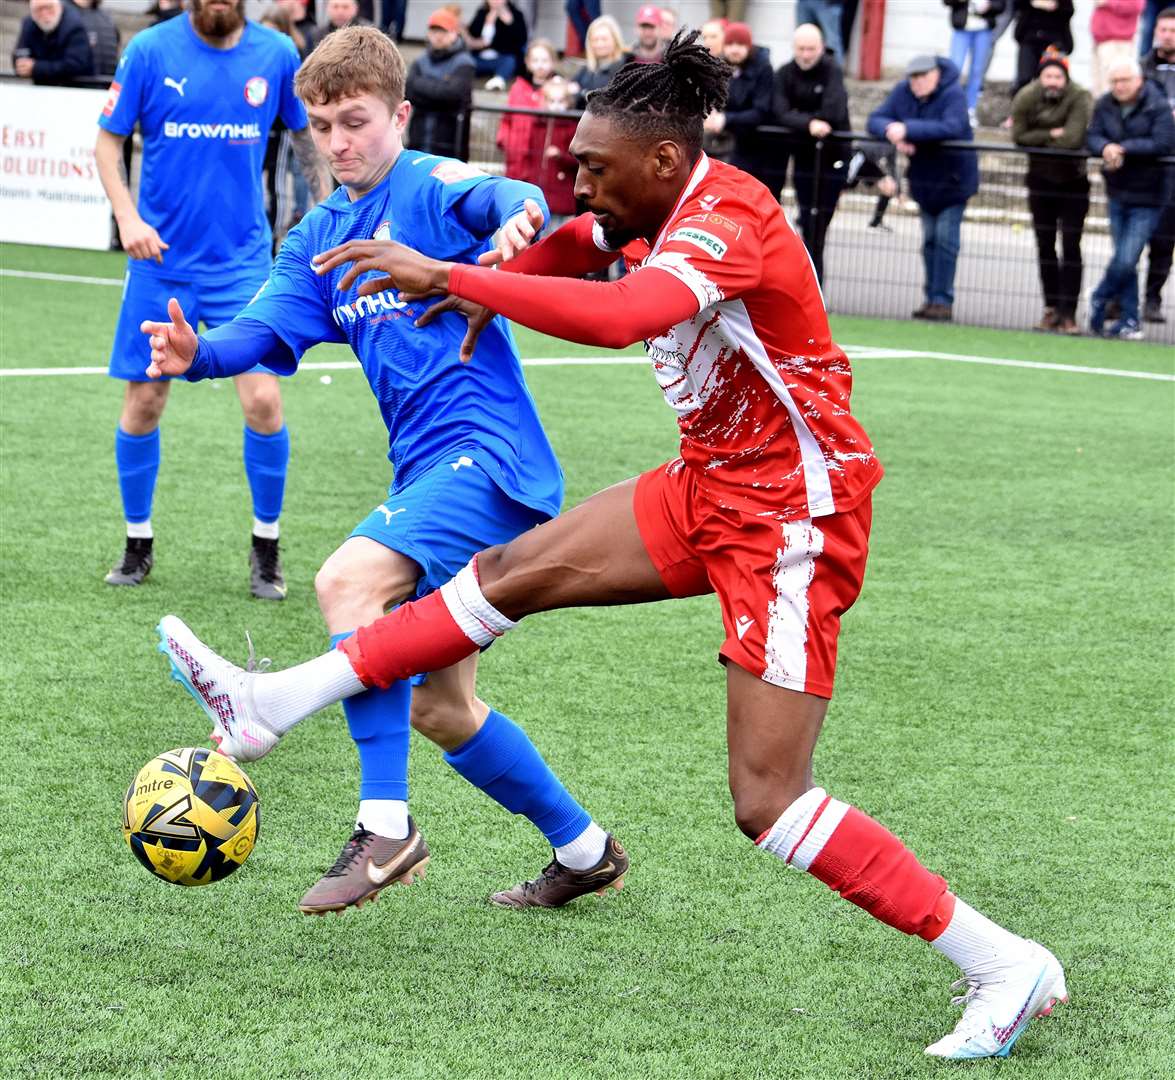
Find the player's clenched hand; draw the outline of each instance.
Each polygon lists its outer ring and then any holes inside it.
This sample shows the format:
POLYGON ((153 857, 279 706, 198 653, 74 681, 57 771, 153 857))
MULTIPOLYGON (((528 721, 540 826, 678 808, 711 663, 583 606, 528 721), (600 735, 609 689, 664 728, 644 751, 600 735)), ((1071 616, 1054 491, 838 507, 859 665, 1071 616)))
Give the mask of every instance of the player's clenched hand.
POLYGON ((493 318, 495 313, 488 308, 456 296, 450 295, 438 303, 431 306, 415 321, 414 325, 419 328, 427 325, 440 315, 449 311, 456 311, 467 316, 467 331, 459 352, 460 362, 467 363, 472 359, 476 343, 481 333, 493 318))
POLYGON ((197 335, 186 319, 178 300, 174 297, 169 299, 168 308, 169 322, 142 321, 140 330, 149 336, 151 350, 150 362, 145 372, 149 378, 183 375, 191 365, 197 351, 197 335))
POLYGON ((118 222, 120 243, 129 256, 134 259, 152 259, 161 264, 163 260, 163 252, 169 249, 169 245, 163 241, 156 230, 136 214, 132 219, 118 222))
POLYGON ((521 253, 532 243, 544 224, 544 215, 538 203, 531 198, 524 201, 524 209, 505 223, 494 237, 494 251, 483 253, 478 260, 481 265, 490 266, 497 265, 521 253))
POLYGON ((313 260, 316 272, 321 275, 346 264, 352 264, 337 284, 338 291, 347 291, 361 275, 373 271, 383 271, 386 277, 366 281, 358 289, 359 295, 371 295, 390 289, 416 294, 447 291, 451 264, 429 258, 410 248, 392 241, 363 240, 349 242, 316 255, 313 260))

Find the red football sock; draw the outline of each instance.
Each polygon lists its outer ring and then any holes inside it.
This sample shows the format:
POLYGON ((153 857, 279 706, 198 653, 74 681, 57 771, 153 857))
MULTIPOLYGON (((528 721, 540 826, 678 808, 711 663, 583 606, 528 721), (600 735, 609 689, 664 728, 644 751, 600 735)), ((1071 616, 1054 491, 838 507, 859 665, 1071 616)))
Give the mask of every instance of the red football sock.
POLYGON ((423 672, 440 671, 476 652, 480 646, 463 632, 448 609, 439 590, 419 600, 401 605, 389 614, 359 629, 337 645, 347 656, 356 674, 365 686, 386 689, 393 683, 423 672))
POLYGON ((491 606, 480 590, 476 556, 457 575, 438 590, 419 600, 401 606, 389 614, 358 630, 338 645, 347 656, 357 676, 364 685, 386 688, 392 683, 421 673, 441 670, 471 655, 516 625, 491 606))
POLYGON ((797 799, 758 842, 763 849, 808 872, 877 919, 908 934, 915 934, 933 941, 948 925, 956 903, 943 878, 927 870, 893 833, 861 811, 827 796, 823 789, 816 788, 797 799))

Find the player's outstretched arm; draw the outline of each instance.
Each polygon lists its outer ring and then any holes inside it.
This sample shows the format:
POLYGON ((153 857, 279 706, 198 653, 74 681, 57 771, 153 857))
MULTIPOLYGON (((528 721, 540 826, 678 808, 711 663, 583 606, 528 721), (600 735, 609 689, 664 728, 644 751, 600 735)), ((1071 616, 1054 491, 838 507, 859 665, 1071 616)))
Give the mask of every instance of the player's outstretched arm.
POLYGON ((359 295, 373 295, 389 289, 422 296, 443 294, 448 291, 449 272, 454 264, 433 259, 394 241, 354 240, 313 256, 312 263, 319 276, 345 264, 351 264, 338 283, 337 291, 347 292, 361 275, 375 271, 381 271, 388 276, 363 282, 358 289, 359 295))
POLYGON ((180 376, 187 373, 196 355, 198 343, 196 333, 186 319, 179 301, 173 297, 168 300, 168 322, 143 321, 139 329, 149 337, 151 352, 146 374, 151 379, 180 376))

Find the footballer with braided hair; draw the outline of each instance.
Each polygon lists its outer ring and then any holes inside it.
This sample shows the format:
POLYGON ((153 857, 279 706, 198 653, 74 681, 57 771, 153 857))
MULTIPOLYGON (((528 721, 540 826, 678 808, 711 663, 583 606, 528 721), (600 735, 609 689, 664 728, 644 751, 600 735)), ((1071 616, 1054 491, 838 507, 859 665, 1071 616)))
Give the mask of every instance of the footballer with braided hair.
MULTIPOLYGON (((249 675, 206 650, 203 675, 210 693, 227 693, 246 722, 285 728, 336 699, 456 663, 511 630, 520 619, 542 611, 573 606, 637 603, 716 592, 724 621, 729 781, 737 826, 760 850, 814 876, 880 921, 926 941, 961 968, 969 989, 962 1019, 926 1052, 946 1059, 1005 1056, 1031 1020, 1067 998, 1062 968, 1050 951, 995 924, 957 896, 881 823, 823 790, 813 779, 812 755, 832 692, 839 625, 862 585, 871 520, 871 493, 883 474, 867 435, 850 411, 851 365, 833 340, 811 261, 771 192, 750 176, 701 152, 703 118, 723 103, 729 70, 688 33, 675 36, 663 64, 624 68, 607 88, 591 95, 570 148, 579 163, 574 192, 590 210, 537 245, 504 261, 490 252, 477 266, 440 262, 388 242, 356 241, 316 256, 320 273, 351 263, 338 287, 378 270, 358 291, 447 292, 540 331, 592 346, 620 348, 644 340, 657 382, 680 423, 680 457, 597 494, 572 510, 478 556, 442 588, 362 628, 335 651, 283 672, 249 675), (615 260, 620 250, 631 273, 613 284, 579 279, 615 260)), ((511 891, 517 907, 557 903, 567 874, 556 858, 539 877, 511 891)), ((190 650, 207 649, 170 615, 170 632, 190 650)))

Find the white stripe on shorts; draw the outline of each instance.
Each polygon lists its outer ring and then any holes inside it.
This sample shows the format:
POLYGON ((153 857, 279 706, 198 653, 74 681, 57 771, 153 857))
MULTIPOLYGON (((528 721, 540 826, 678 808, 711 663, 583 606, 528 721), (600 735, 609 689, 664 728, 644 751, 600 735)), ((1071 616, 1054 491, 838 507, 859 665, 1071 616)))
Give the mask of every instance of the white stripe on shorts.
POLYGON ((807 657, 806 652, 809 607, 808 590, 815 574, 816 558, 823 552, 824 534, 810 519, 782 524, 783 545, 777 552, 777 560, 771 576, 776 596, 768 605, 768 624, 766 637, 764 681, 803 692, 806 680, 807 657))

